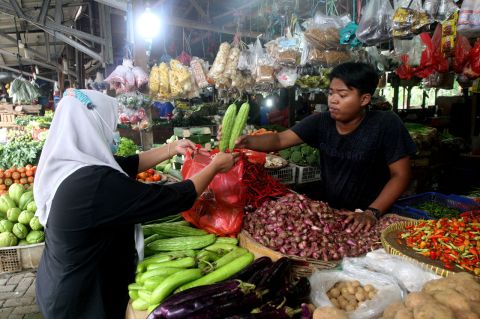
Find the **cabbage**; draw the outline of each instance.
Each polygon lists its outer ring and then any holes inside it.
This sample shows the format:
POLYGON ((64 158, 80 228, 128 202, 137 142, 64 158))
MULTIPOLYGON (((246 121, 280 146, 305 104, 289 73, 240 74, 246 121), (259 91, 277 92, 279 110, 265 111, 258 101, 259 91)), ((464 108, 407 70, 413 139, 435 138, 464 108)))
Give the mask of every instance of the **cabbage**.
POLYGON ((20 223, 16 223, 13 227, 12 231, 15 236, 19 239, 25 239, 28 233, 28 228, 24 225, 20 223))
POLYGON ((37 216, 34 216, 30 221, 29 225, 32 230, 42 230, 43 228, 43 227, 40 222, 37 216))
POLYGON ((8 192, 8 194, 11 199, 18 205, 21 197, 25 190, 22 184, 13 184, 9 187, 8 192))
POLYGON ((14 224, 11 221, 4 219, 0 221, 0 232, 11 232, 14 224))
POLYGON ((19 214, 20 216, 21 211, 20 209, 15 207, 16 208, 10 208, 7 212, 7 219, 12 222, 17 222, 18 220, 19 214))
POLYGON ((29 244, 33 244, 43 242, 44 240, 44 232, 39 230, 33 230, 27 235, 26 240, 29 244))
POLYGON ((26 225, 30 225, 29 224, 31 220, 34 216, 34 213, 27 210, 23 210, 18 217, 18 222, 26 225))
POLYGON ((1 233, 0 234, 0 247, 6 247, 13 246, 17 245, 17 239, 13 233, 9 232, 3 232, 1 233))

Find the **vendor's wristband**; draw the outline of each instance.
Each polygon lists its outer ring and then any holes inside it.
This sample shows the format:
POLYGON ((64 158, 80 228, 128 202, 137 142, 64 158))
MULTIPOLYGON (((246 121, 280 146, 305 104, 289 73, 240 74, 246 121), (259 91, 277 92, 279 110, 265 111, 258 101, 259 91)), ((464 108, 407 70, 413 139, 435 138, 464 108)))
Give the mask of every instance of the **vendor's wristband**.
POLYGON ((371 207, 367 207, 367 209, 365 209, 365 212, 368 211, 372 212, 374 217, 377 219, 381 219, 379 218, 384 214, 381 211, 375 208, 371 207))

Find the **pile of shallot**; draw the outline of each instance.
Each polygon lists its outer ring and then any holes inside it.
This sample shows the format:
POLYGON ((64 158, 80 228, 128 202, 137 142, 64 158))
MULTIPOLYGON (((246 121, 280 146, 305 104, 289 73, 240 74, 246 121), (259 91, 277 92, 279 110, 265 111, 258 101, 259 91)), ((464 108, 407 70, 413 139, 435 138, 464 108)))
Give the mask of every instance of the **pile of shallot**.
POLYGON ((244 224, 244 229, 259 243, 283 254, 324 260, 325 261, 342 259, 347 256, 358 256, 381 246, 380 239, 380 232, 391 224, 402 219, 392 216, 383 218, 371 229, 367 232, 361 231, 353 233, 348 225, 344 223, 346 216, 339 214, 337 210, 330 207, 324 202, 312 200, 302 195, 290 193, 280 198, 264 202, 255 212, 247 213, 244 224))

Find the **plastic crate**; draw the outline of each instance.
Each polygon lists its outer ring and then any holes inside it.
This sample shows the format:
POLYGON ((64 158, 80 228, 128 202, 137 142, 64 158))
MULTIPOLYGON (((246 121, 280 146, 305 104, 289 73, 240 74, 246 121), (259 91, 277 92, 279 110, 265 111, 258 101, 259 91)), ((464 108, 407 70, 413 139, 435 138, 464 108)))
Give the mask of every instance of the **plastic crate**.
POLYGON ((291 164, 289 164, 289 165, 283 168, 279 169, 269 169, 267 170, 269 174, 273 177, 278 179, 281 183, 286 184, 294 184, 296 181, 296 168, 291 164))
POLYGON ((45 245, 43 242, 38 244, 29 245, 23 246, 14 246, 2 248, 0 250, 0 273, 12 272, 16 272, 25 269, 37 268, 45 245))
POLYGON ((461 212, 472 211, 480 208, 479 204, 467 198, 456 195, 446 195, 435 192, 429 192, 415 195, 400 199, 393 205, 392 212, 403 216, 417 218, 435 219, 430 216, 428 212, 412 207, 427 202, 434 202, 449 208, 457 209, 461 212))
POLYGON ((321 180, 321 172, 320 167, 308 166, 300 166, 295 164, 291 164, 296 167, 297 173, 297 183, 300 184, 312 182, 321 180))

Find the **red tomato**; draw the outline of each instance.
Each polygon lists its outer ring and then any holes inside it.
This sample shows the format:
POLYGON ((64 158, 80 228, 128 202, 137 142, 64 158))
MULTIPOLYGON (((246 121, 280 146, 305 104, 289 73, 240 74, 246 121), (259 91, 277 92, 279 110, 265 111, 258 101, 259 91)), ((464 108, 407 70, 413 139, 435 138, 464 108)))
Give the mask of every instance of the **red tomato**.
POLYGON ((152 169, 148 169, 147 172, 147 174, 152 175, 156 174, 155 173, 155 170, 151 168, 152 169))

